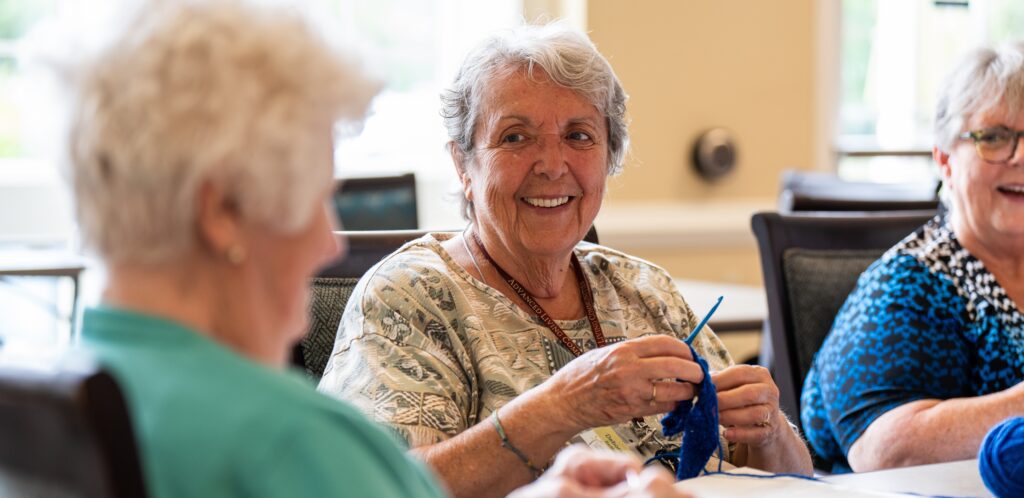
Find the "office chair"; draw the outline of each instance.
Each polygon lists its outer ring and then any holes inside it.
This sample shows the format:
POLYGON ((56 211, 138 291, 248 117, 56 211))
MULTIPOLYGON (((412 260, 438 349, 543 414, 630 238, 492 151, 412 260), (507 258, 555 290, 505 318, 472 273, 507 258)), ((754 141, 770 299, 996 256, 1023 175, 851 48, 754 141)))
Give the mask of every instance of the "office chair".
POLYGON ((0 367, 0 496, 70 496, 92 498, 134 498, 147 496, 143 473, 127 408, 117 383, 111 376, 88 361, 77 358, 46 369, 6 366, 0 367))
POLYGON ((419 227, 418 218, 415 174, 409 173, 398 176, 350 178, 337 181, 332 199, 338 216, 346 230, 392 230, 415 229, 419 227))
POLYGON ((858 211, 929 210, 937 210, 940 206, 937 180, 929 180, 918 183, 900 183, 894 184, 846 181, 831 173, 790 170, 783 173, 780 189, 779 204, 779 211, 783 213, 792 213, 808 211, 858 211))
POLYGON ((758 243, 768 303, 767 344, 771 357, 770 368, 780 393, 780 408, 800 426, 800 398, 803 382, 815 354, 831 329, 835 317, 862 272, 886 251, 934 216, 934 211, 889 211, 891 212, 788 214, 763 212, 753 215, 751 224, 758 243))
MULTIPOLYGON (((329 359, 344 309, 359 279, 374 265, 406 243, 425 235, 428 231, 412 230, 396 230, 392 231, 352 231, 336 232, 334 236, 346 239, 348 254, 322 268, 312 281, 312 292, 309 327, 305 336, 293 347, 292 364, 305 370, 310 377, 316 380, 320 379, 329 359)), ((592 226, 584 238, 587 242, 598 243, 597 229, 592 226)))

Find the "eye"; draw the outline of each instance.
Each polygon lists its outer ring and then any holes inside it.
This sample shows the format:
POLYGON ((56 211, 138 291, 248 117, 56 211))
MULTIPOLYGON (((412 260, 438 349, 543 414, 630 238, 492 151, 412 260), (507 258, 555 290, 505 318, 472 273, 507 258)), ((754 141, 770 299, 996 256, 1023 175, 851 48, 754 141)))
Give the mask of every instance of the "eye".
POLYGON ((581 131, 571 131, 566 137, 569 141, 576 142, 592 142, 593 140, 589 133, 581 131))
POLYGON ((515 144, 524 142, 528 139, 524 134, 520 133, 508 133, 501 138, 501 142, 505 144, 515 144))
POLYGON ((998 127, 979 131, 976 136, 976 140, 982 144, 990 146, 1004 144, 1010 141, 1012 133, 1007 129, 1002 127, 998 127))

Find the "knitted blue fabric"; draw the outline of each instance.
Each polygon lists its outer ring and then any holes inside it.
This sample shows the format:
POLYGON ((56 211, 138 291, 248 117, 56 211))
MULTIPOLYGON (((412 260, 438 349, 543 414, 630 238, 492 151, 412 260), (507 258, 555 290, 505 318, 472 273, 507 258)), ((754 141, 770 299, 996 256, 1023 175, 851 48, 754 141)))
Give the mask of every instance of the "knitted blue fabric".
POLYGON ((979 452, 979 471, 984 483, 993 494, 1000 498, 1024 496, 1024 417, 1014 417, 1001 422, 991 429, 984 439, 979 452))
POLYGON ((692 357, 700 365, 705 379, 697 386, 698 390, 695 405, 691 399, 679 402, 673 411, 669 413, 661 420, 664 436, 671 437, 683 432, 682 443, 679 454, 679 462, 676 475, 678 480, 689 479, 697 476, 705 466, 719 444, 717 395, 715 387, 711 380, 707 362, 690 347, 692 357))

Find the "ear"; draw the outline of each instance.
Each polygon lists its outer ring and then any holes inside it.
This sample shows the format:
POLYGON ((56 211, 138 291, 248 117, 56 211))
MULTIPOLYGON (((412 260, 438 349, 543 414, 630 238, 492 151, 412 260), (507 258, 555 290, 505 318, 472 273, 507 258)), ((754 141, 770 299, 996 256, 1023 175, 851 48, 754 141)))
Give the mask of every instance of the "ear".
POLYGON ((460 150, 454 141, 448 143, 449 152, 453 162, 461 184, 462 184, 464 196, 467 200, 472 201, 471 177, 466 171, 466 155, 460 150))
POLYGON ((204 182, 200 187, 196 202, 196 228, 199 245, 207 250, 217 259, 222 258, 240 244, 244 244, 243 240, 243 226, 237 203, 220 188, 208 182, 204 182))
POLYGON ((950 153, 941 150, 938 146, 933 146, 932 155, 934 161, 939 168, 942 179, 945 184, 950 185, 951 172, 950 159, 950 153))

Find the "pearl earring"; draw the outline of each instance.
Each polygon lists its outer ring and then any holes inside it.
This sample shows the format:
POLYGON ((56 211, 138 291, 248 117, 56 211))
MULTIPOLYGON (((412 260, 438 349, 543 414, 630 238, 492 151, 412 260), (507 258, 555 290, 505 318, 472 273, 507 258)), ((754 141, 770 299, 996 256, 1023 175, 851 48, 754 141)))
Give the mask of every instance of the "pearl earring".
POLYGON ((241 244, 235 244, 227 249, 226 256, 227 260, 232 264, 237 266, 242 264, 246 260, 247 254, 246 249, 241 244))

